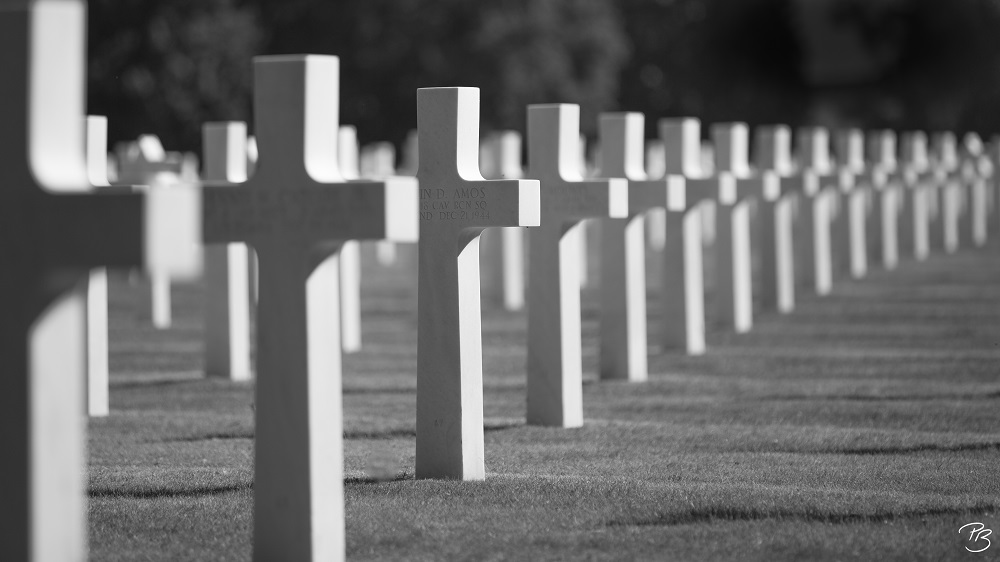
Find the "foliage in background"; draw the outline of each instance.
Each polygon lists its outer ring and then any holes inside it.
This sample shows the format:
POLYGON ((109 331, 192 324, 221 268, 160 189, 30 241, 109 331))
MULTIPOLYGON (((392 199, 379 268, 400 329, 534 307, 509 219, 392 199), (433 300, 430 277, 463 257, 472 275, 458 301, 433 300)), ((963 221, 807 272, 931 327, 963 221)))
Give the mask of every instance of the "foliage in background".
POLYGON ((357 125, 362 142, 380 140, 401 141, 407 130, 416 127, 415 89, 436 86, 469 86, 481 88, 482 128, 524 128, 526 104, 562 102, 581 104, 585 110, 581 121, 594 128, 595 112, 615 105, 619 70, 626 54, 620 23, 611 3, 605 0, 347 0, 326 3, 296 0, 261 4, 263 21, 272 22, 269 51, 279 53, 317 52, 341 56, 341 121, 357 125))
POLYGON ((88 113, 109 116, 109 142, 132 139, 143 133, 158 133, 168 149, 200 147, 201 124, 208 121, 248 119, 252 79, 250 58, 262 50, 263 27, 251 8, 239 5, 233 0, 184 0, 165 2, 149 0, 89 0, 89 24, 88 113))
POLYGON ((659 117, 693 115, 707 122, 741 120, 756 124, 781 122, 789 124, 1000 131, 1000 115, 992 109, 1000 87, 1000 0, 981 0, 663 0, 337 0, 187 0, 172 2, 94 0, 90 4, 90 112, 109 115, 112 140, 130 139, 144 132, 158 132, 169 148, 197 149, 202 121, 250 118, 251 56, 264 53, 321 53, 341 56, 341 121, 357 125, 362 142, 388 140, 398 143, 415 124, 415 88, 433 86, 475 86, 482 89, 482 129, 523 128, 527 103, 581 103, 583 130, 593 135, 598 112, 619 109, 645 112, 650 137, 659 117))

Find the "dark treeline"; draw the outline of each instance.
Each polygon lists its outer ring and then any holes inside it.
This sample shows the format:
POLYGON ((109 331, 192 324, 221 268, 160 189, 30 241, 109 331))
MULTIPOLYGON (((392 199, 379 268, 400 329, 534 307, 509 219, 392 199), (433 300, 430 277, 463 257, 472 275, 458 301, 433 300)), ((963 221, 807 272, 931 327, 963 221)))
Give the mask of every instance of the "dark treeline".
POLYGON ((175 0, 90 0, 89 112, 109 116, 111 142, 150 132, 159 134, 169 149, 199 149, 201 122, 251 118, 252 57, 261 54, 315 53, 341 56, 341 122, 357 125, 361 141, 389 140, 398 143, 415 124, 415 88, 430 86, 474 86, 482 88, 482 129, 523 128, 527 103, 580 102, 584 132, 594 134, 596 113, 612 110, 643 111, 647 116, 648 136, 654 135, 656 117, 690 115, 706 120, 846 126, 970 130, 986 134, 1000 131, 1000 116, 993 108, 1000 86, 1000 0, 552 0, 175 0))

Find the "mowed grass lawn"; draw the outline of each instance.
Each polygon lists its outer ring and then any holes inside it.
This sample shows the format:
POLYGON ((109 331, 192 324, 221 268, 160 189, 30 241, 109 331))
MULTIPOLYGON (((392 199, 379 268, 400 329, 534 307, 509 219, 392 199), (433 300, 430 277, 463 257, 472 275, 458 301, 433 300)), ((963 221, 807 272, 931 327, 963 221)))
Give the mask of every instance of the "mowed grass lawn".
MULTIPOLYGON (((905 262, 897 272, 877 271, 861 282, 840 281, 830 298, 802 295, 793 315, 759 314, 753 332, 737 336, 711 326, 707 356, 659 353, 655 282, 650 284, 650 381, 644 384, 597 381, 597 291, 584 290, 585 428, 569 430, 525 426, 525 316, 483 306, 487 478, 484 482, 414 481, 416 326, 415 281, 403 266, 378 268, 365 248, 364 351, 344 359, 347 555, 353 560, 691 560, 996 559, 1000 544, 980 555, 967 553, 968 533, 960 536, 958 527, 973 520, 1000 529, 1000 243, 946 257, 937 252, 928 263, 905 262)), ((253 486, 253 385, 203 379, 201 372, 201 286, 181 285, 174 292, 175 327, 159 333, 148 326, 148 289, 117 276, 111 280, 111 417, 89 422, 89 502, 91 557, 100 560, 247 560, 251 554, 253 486)))

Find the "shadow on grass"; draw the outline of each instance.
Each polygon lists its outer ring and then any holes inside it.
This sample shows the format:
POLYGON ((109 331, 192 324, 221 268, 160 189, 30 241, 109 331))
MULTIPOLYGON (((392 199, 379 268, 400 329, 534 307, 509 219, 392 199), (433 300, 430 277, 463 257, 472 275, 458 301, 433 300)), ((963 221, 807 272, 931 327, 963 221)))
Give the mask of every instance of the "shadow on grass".
POLYGON ((225 440, 254 439, 255 435, 253 431, 246 431, 242 432, 216 433, 202 435, 186 436, 167 439, 155 442, 165 443, 186 442, 193 442, 217 440, 225 440))
POLYGON ((1000 443, 973 443, 949 445, 926 444, 909 446, 869 448, 853 448, 822 450, 815 451, 816 454, 870 455, 894 455, 911 454, 927 452, 967 452, 1000 450, 1000 443))
MULTIPOLYGON (((115 390, 120 390, 141 389, 172 386, 177 386, 201 384, 204 385, 207 379, 203 378, 180 377, 174 378, 164 377, 166 378, 155 378, 146 380, 124 381, 113 381, 109 382, 109 388, 115 390)), ((224 381, 228 384, 235 386, 247 386, 247 381, 224 381)), ((219 381, 208 381, 217 383, 219 381)))
POLYGON ((995 400, 1000 399, 1000 392, 989 392, 987 393, 941 395, 942 394, 912 395, 889 395, 885 396, 871 395, 809 395, 805 394, 761 396, 758 401, 867 401, 873 402, 944 401, 954 400, 963 401, 972 401, 995 400))
POLYGON ((342 390, 343 395, 347 396, 352 395, 416 395, 416 387, 393 388, 365 387, 357 387, 353 388, 345 387, 342 390))
MULTIPOLYGON (((358 430, 344 430, 344 440, 379 440, 413 438, 417 437, 415 428, 392 428, 392 429, 368 431, 358 430)), ((183 442, 193 442, 217 440, 227 440, 254 439, 255 435, 253 431, 237 431, 235 432, 222 432, 200 435, 185 436, 155 441, 160 443, 183 442)), ((523 421, 499 421, 491 422, 484 423, 484 431, 489 432, 502 431, 526 426, 523 421)))
POLYGON ((367 476, 360 476, 348 477, 344 479, 344 485, 347 486, 361 485, 380 484, 397 482, 412 481, 416 480, 414 473, 402 472, 390 479, 380 479, 367 476))
POLYGON ((968 507, 948 508, 893 512, 879 512, 867 514, 857 513, 829 513, 816 511, 766 510, 720 507, 692 510, 687 512, 657 514, 652 517, 639 517, 608 521, 608 527, 642 526, 674 526, 724 522, 762 521, 771 520, 834 524, 872 524, 885 523, 898 520, 921 519, 925 517, 990 514, 1000 509, 997 505, 980 504, 968 507))
POLYGON ((243 491, 253 491, 253 482, 246 482, 231 485, 184 489, 183 490, 158 488, 154 489, 127 490, 113 489, 92 489, 88 491, 88 498, 118 498, 151 499, 187 497, 195 497, 224 494, 243 491))

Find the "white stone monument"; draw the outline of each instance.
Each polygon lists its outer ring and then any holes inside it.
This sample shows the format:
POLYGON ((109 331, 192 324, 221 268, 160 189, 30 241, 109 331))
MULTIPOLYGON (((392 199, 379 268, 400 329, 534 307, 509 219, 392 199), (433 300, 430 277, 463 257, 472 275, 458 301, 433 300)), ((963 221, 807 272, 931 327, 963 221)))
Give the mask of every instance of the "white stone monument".
POLYGON ((900 156, 900 168, 891 178, 902 185, 900 192, 900 208, 899 240, 901 256, 911 256, 919 261, 927 259, 930 250, 929 233, 929 188, 926 184, 934 180, 934 173, 931 168, 927 150, 927 138, 925 133, 919 131, 903 132, 901 139, 900 156))
POLYGON ((541 226, 529 233, 528 331, 527 392, 527 420, 528 424, 561 427, 579 427, 583 424, 580 292, 580 220, 598 217, 625 218, 628 214, 628 183, 622 178, 584 180, 576 160, 579 135, 579 106, 571 104, 530 105, 527 112, 528 132, 528 177, 540 180, 541 202, 541 226))
POLYGON ((418 299, 418 340, 416 478, 485 479, 484 448, 479 235, 488 227, 539 225, 539 188, 537 180, 484 180, 478 168, 479 120, 479 90, 475 88, 425 88, 417 91, 417 112, 420 153, 418 176, 420 184, 420 223, 418 299))
POLYGON ((682 117, 681 119, 661 119, 658 124, 661 139, 665 148, 668 191, 663 257, 663 277, 660 289, 662 330, 661 343, 665 350, 683 350, 692 355, 700 355, 706 351, 705 332, 703 249, 704 229, 702 225, 703 214, 708 205, 719 197, 720 192, 735 190, 735 177, 728 173, 709 175, 704 170, 701 155, 700 120, 682 117), (680 176, 683 182, 677 183, 670 176, 680 176))
MULTIPOLYGON (((869 261, 868 254, 868 212, 870 199, 884 188, 889 175, 879 167, 869 166, 865 159, 865 137, 860 129, 848 128, 836 131, 835 142, 838 168, 845 174, 849 174, 855 176, 850 187, 840 191, 833 191, 837 196, 837 215, 831 223, 831 243, 835 260, 835 268, 838 272, 847 274, 856 279, 863 277, 867 274, 869 261)), ((881 223, 875 226, 881 230, 881 223)))
POLYGON ((829 156, 829 132, 823 127, 803 127, 798 130, 798 158, 800 170, 805 169, 812 171, 819 181, 819 192, 811 198, 813 205, 806 205, 800 231, 807 243, 798 246, 806 253, 799 256, 795 261, 804 265, 799 270, 803 284, 814 287, 816 294, 822 296, 831 293, 834 272, 831 235, 831 223, 833 219, 834 207, 839 199, 840 194, 851 190, 854 186, 854 175, 848 171, 836 167, 829 156), (809 255, 810 249, 813 255, 811 261, 809 255))
POLYGON ((141 267, 159 274, 197 275, 200 265, 197 190, 184 188, 136 193, 123 189, 95 194, 88 178, 84 109, 86 9, 82 1, 6 2, 0 13, 0 65, 5 79, 0 85, 0 149, 0 222, 4 229, 0 252, 6 259, 0 274, 2 310, 0 317, 0 353, 6 369, 0 380, 0 479, 5 484, 0 505, 0 559, 15 561, 86 560, 87 538, 85 379, 87 375, 85 279, 95 267, 141 267))
POLYGON ((605 218, 601 222, 601 238, 600 378, 642 382, 648 379, 647 351, 647 318, 644 228, 644 218, 650 209, 667 209, 670 188, 683 191, 685 181, 679 176, 665 176, 665 170, 656 181, 649 179, 643 166, 644 116, 640 113, 608 113, 600 115, 599 136, 602 148, 599 166, 603 174, 628 179, 628 218, 605 218))
MULTIPOLYGON (((758 170, 773 170, 778 176, 781 195, 790 199, 793 211, 798 208, 797 223, 793 224, 793 237, 791 263, 791 269, 784 268, 785 260, 778 260, 776 279, 776 305, 779 312, 788 313, 794 311, 796 288, 796 271, 804 276, 815 271, 817 261, 815 256, 829 246, 816 246, 825 239, 821 233, 817 234, 816 229, 823 224, 816 216, 825 216, 826 200, 820 196, 818 175, 808 168, 799 170, 795 168, 791 155, 791 129, 784 125, 758 126, 755 135, 755 160, 758 170)), ((779 255, 788 250, 781 249, 779 255)))
POLYGON ((962 201, 967 187, 974 177, 974 173, 964 172, 960 167, 956 135, 951 132, 937 132, 932 137, 932 165, 938 174, 937 181, 930 184, 931 215, 937 215, 937 225, 940 231, 930 239, 938 238, 942 249, 949 254, 956 252, 960 245, 960 237, 959 226, 962 201))
MULTIPOLYGON (((155 186, 160 187, 175 185, 180 182, 183 169, 183 154, 165 151, 159 137, 147 134, 139 137, 136 141, 119 146, 117 177, 117 185, 155 186)), ((172 323, 171 286, 169 279, 162 276, 150 277, 152 324, 159 329, 168 329, 172 323)))
POLYGON ((969 194, 967 213, 969 217, 969 224, 964 227, 963 231, 968 234, 968 243, 976 247, 982 247, 986 243, 988 236, 988 223, 992 208, 990 183, 992 183, 993 167, 985 152, 985 146, 978 134, 970 132, 963 137, 961 158, 963 169, 963 174, 970 177, 969 194))
MULTIPOLYGON (((250 302, 248 248, 243 242, 207 245, 205 251, 204 357, 206 375, 237 381, 249 380, 251 376, 250 315, 250 302)), ((240 184, 247 181, 247 128, 244 122, 215 122, 203 124, 204 169, 201 177, 205 182, 216 183, 240 184)))
POLYGON ((244 184, 206 186, 204 190, 204 236, 207 243, 245 242, 257 250, 260 277, 256 345, 254 520, 253 557, 257 560, 341 560, 345 555, 343 489, 341 353, 339 342, 339 250, 343 241, 386 238, 413 241, 417 235, 417 186, 412 178, 392 178, 382 182, 344 181, 337 163, 339 97, 337 56, 287 55, 254 58, 254 114, 260 157, 255 174, 244 184))
POLYGON ((725 123, 712 125, 712 135, 716 152, 716 169, 721 172, 727 172, 735 177, 735 190, 731 193, 721 193, 717 205, 716 244, 716 270, 719 278, 730 277, 731 292, 719 292, 716 297, 719 317, 740 334, 752 328, 753 316, 752 253, 756 253, 760 260, 759 292, 764 298, 762 302, 773 308, 778 300, 778 275, 792 269, 792 236, 791 209, 787 199, 781 198, 780 181, 777 174, 769 169, 754 173, 749 164, 749 127, 744 123, 725 123), (757 248, 751 249, 751 205, 757 205, 757 248))
POLYGON ((882 185, 871 185, 869 218, 866 229, 867 239, 867 253, 872 262, 880 262, 885 269, 892 270, 897 267, 899 259, 898 232, 898 219, 902 189, 900 182, 893 179, 898 170, 897 155, 897 136, 893 130, 882 130, 871 133, 868 137, 868 165, 870 169, 882 171, 885 181, 882 185))

